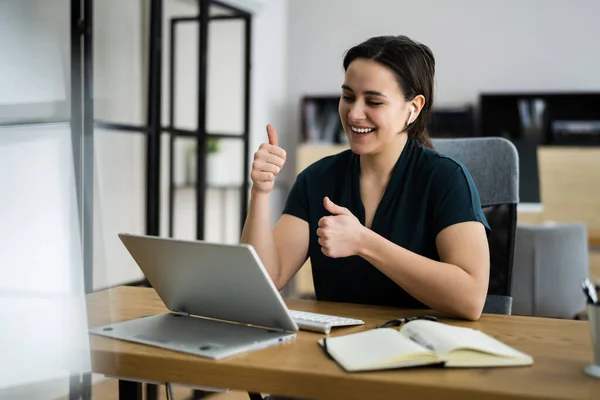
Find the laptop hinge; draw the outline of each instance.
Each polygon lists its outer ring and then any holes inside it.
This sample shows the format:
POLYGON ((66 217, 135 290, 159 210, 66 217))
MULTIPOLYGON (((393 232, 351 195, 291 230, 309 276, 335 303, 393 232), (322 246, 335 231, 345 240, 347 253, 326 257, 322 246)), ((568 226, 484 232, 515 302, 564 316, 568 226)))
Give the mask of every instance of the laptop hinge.
POLYGON ((175 311, 174 313, 179 315, 188 317, 191 315, 187 312, 175 311))

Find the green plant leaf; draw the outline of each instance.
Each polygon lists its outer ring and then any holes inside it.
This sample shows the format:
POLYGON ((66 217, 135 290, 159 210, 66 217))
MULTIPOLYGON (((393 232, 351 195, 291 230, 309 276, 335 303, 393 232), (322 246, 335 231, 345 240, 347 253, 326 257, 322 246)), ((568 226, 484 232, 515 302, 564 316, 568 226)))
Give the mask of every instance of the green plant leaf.
POLYGON ((209 138, 208 140, 207 138, 206 149, 207 153, 215 153, 219 151, 220 147, 219 139, 213 138, 209 138))

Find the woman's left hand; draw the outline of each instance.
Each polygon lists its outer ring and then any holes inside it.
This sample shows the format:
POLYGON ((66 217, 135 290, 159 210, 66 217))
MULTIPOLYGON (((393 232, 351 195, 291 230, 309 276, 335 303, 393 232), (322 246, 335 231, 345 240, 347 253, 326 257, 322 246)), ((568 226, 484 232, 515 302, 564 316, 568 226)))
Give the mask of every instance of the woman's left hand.
POLYGON ((320 218, 318 225, 317 234, 319 238, 318 242, 321 246, 321 250, 327 257, 337 258, 357 255, 361 241, 362 234, 366 228, 348 209, 337 205, 331 201, 328 197, 324 197, 324 208, 333 215, 320 218))

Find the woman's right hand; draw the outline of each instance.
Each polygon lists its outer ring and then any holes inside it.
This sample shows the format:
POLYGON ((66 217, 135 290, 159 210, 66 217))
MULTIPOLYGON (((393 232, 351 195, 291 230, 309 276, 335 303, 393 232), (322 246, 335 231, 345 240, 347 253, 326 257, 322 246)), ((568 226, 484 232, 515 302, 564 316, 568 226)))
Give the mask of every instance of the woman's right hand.
POLYGON ((269 124, 266 129, 268 135, 269 143, 264 143, 260 145, 259 149, 254 155, 254 160, 252 165, 251 178, 253 183, 252 192, 264 194, 270 193, 274 186, 275 176, 277 176, 283 167, 286 159, 286 152, 282 148, 278 147, 278 136, 277 132, 273 126, 269 124))

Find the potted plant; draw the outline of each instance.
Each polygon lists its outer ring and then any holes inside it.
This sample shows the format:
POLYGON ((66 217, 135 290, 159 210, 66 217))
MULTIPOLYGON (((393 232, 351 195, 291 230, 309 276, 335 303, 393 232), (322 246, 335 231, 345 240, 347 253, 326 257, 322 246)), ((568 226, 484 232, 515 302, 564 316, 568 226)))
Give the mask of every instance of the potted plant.
POLYGON ((215 186, 221 186, 229 184, 230 178, 228 171, 228 162, 227 157, 224 151, 222 151, 220 140, 215 138, 208 138, 206 145, 206 150, 207 154, 206 161, 206 180, 207 184, 215 186))
MULTIPOLYGON (((208 185, 219 186, 229 184, 227 170, 227 160, 226 156, 221 150, 221 144, 219 139, 215 138, 209 138, 206 142, 206 182, 208 185)), ((197 146, 195 142, 190 148, 188 155, 188 184, 195 184, 196 180, 196 162, 197 146)))

